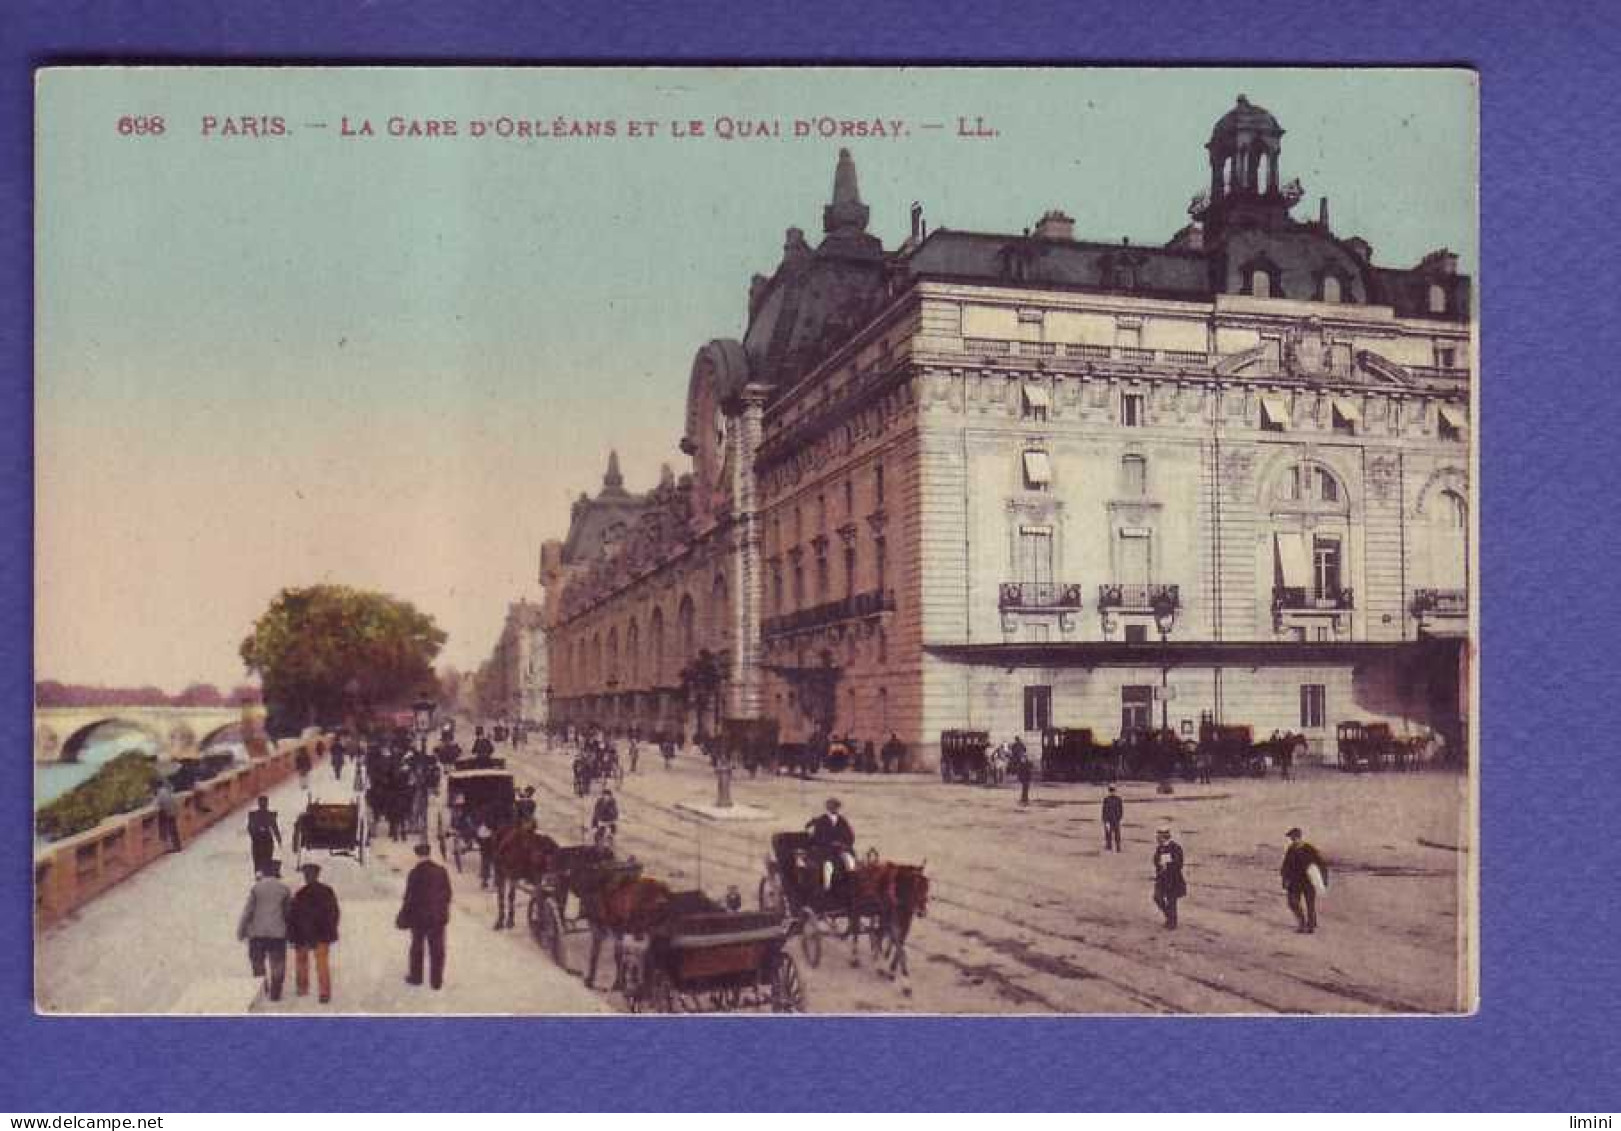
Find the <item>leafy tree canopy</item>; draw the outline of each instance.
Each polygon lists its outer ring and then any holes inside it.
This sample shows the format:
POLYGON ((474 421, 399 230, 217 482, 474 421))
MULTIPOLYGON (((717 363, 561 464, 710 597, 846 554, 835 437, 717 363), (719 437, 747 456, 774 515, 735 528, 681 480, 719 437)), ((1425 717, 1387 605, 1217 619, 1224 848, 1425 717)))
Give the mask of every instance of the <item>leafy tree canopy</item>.
POLYGON ((360 707, 401 701, 434 684, 432 662, 447 638, 431 618, 407 602, 382 594, 332 584, 283 590, 255 623, 253 631, 241 644, 240 655, 250 671, 260 674, 266 703, 274 711, 313 722, 340 719, 353 698, 360 707))

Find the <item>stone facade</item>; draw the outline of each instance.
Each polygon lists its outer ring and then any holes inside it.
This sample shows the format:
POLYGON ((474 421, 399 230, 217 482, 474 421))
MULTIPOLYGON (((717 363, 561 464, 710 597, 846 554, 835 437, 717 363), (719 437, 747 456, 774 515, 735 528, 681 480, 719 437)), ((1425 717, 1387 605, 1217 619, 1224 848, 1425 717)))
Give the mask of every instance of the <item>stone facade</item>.
POLYGON ((710 342, 692 367, 684 448, 694 472, 651 491, 628 537, 580 557, 590 510, 577 508, 567 541, 552 544, 547 624, 554 683, 570 718, 691 733, 723 716, 774 716, 788 741, 822 730, 880 742, 893 730, 929 765, 940 730, 965 726, 1038 741, 1042 726, 1090 726, 1100 738, 1162 723, 1188 732, 1203 719, 1302 732, 1323 749, 1339 720, 1381 721, 1463 742, 1467 725, 1472 337, 1470 283, 1444 250, 1405 270, 1375 266, 1367 241, 1333 234, 1325 199, 1314 221, 1295 220, 1299 185, 1279 182, 1282 128, 1242 97, 1209 141, 1211 187, 1189 207, 1193 221, 1161 248, 1079 242, 1066 215, 1051 211, 1021 235, 928 231, 914 208, 912 237, 889 253, 867 234, 852 161, 842 153, 818 248, 790 228, 777 272, 752 282, 745 340, 710 342))

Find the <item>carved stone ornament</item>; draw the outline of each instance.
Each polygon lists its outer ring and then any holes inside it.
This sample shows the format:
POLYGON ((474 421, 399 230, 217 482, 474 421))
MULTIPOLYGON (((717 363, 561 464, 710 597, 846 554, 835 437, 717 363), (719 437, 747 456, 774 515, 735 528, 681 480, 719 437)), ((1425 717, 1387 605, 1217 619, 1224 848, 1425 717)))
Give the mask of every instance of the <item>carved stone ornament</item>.
POLYGON ((1392 455, 1382 454, 1374 457, 1368 461, 1366 475, 1369 494, 1381 502, 1388 501, 1394 491, 1397 474, 1397 461, 1392 455))

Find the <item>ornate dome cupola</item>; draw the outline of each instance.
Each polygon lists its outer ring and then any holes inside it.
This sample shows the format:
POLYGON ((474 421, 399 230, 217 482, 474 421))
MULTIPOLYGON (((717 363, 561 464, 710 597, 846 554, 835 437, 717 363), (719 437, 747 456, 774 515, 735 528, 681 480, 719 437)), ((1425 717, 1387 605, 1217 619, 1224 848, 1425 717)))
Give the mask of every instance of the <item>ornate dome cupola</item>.
POLYGON ((859 233, 865 232, 868 223, 870 210, 860 199, 856 170, 853 159, 848 149, 840 149, 834 177, 832 201, 823 210, 824 232, 829 235, 846 232, 859 233))
POLYGON ((1201 217, 1208 227, 1266 225, 1286 217, 1289 208, 1299 199, 1299 188, 1292 183, 1280 187, 1281 138, 1285 132, 1271 113, 1239 94, 1235 106, 1217 121, 1207 144, 1211 173, 1209 196, 1201 217))

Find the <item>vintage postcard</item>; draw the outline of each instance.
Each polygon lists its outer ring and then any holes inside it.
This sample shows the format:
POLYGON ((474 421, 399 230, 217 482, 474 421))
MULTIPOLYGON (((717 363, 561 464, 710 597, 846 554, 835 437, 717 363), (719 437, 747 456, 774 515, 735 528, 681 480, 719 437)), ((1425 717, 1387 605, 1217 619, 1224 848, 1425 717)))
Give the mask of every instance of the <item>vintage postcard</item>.
POLYGON ((1476 76, 1463 70, 777 68, 60 68, 37 72, 35 999, 40 1012, 78 1014, 1460 1014, 1477 1008, 1477 104, 1476 76))

